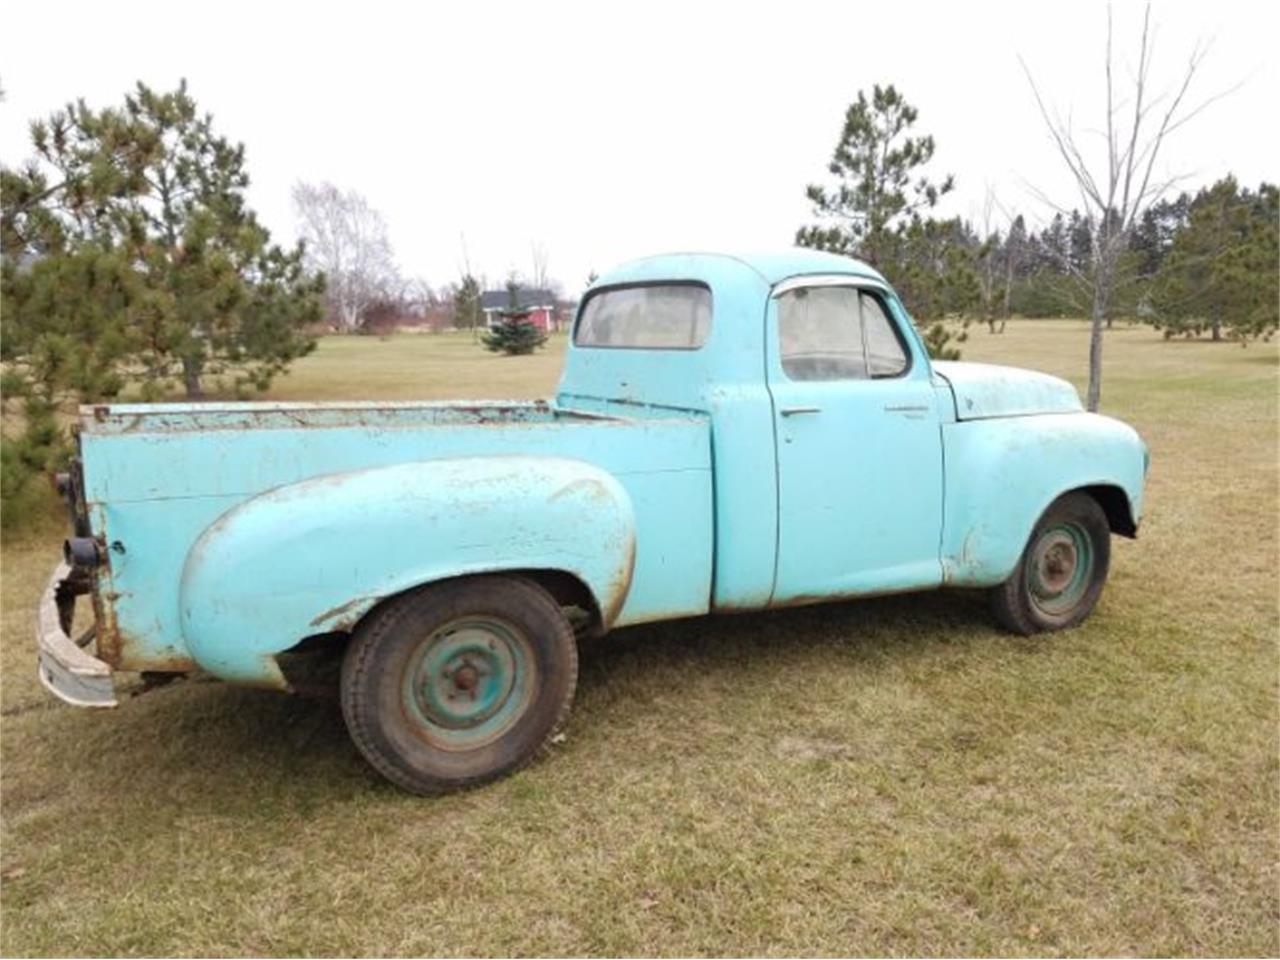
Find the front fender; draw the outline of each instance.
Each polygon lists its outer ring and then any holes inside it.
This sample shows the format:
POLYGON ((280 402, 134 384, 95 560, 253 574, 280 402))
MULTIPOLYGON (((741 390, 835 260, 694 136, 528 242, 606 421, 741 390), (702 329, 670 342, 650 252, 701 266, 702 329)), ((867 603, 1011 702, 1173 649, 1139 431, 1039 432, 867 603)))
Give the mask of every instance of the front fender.
POLYGON ((423 583, 461 575, 516 569, 542 569, 569 572, 590 588, 606 627, 613 622, 629 590, 635 547, 635 524, 630 498, 613 476, 585 462, 555 457, 499 456, 432 460, 322 476, 269 491, 230 509, 201 535, 186 558, 180 592, 182 626, 189 651, 199 666, 227 680, 286 688, 273 656, 308 635, 349 628, 380 600, 423 583))
POLYGON ((1061 494, 1085 487, 1114 487, 1124 492, 1135 527, 1140 518, 1146 465, 1145 447, 1135 430, 1120 421, 1094 414, 1081 413, 1001 418, 953 423, 944 426, 946 494, 942 557, 945 581, 956 585, 989 586, 1003 582, 1012 573, 1041 514, 1061 494))

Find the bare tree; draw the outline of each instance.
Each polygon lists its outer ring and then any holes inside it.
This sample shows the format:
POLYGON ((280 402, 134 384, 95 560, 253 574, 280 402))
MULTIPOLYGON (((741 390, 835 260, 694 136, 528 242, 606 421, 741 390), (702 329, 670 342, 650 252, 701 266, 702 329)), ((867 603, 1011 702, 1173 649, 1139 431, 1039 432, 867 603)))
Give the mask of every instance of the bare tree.
POLYGON ((977 230, 976 273, 983 319, 988 324, 990 333, 997 333, 996 323, 997 303, 1000 294, 1002 241, 1000 229, 995 222, 995 212, 1000 207, 994 190, 989 183, 986 188, 980 221, 977 230))
POLYGON ((421 319, 427 318, 431 310, 439 304, 439 298, 427 280, 421 277, 416 277, 406 282, 404 289, 405 311, 421 319))
MULTIPOLYGON (((1021 62, 1038 107, 1062 161, 1067 166, 1083 203, 1092 242, 1090 258, 1085 266, 1063 263, 1089 300, 1091 327, 1087 407, 1096 412, 1101 393, 1103 328, 1111 308, 1120 262, 1135 226, 1145 210, 1182 177, 1158 178, 1155 165, 1168 136, 1226 93, 1213 96, 1193 108, 1185 107, 1186 97, 1207 50, 1198 44, 1192 49, 1178 82, 1161 94, 1152 94, 1151 77, 1154 44, 1149 3, 1145 10, 1136 71, 1132 76, 1128 99, 1115 91, 1111 9, 1108 5, 1105 68, 1105 159, 1086 159, 1071 121, 1048 107, 1025 61, 1021 62)), ((1065 214, 1068 210, 1040 194, 1041 199, 1065 214)))
POLYGON ((532 260, 532 273, 530 278, 532 287, 539 290, 550 290, 549 263, 549 256, 545 246, 538 242, 533 242, 531 246, 532 260))
POLYGON ((359 326, 366 310, 374 301, 400 295, 402 286, 395 264, 386 224, 381 214, 371 206, 363 195, 354 190, 343 191, 327 182, 316 185, 300 182, 294 186, 292 195, 301 238, 306 241, 308 261, 327 276, 331 319, 337 329, 350 333, 359 326))

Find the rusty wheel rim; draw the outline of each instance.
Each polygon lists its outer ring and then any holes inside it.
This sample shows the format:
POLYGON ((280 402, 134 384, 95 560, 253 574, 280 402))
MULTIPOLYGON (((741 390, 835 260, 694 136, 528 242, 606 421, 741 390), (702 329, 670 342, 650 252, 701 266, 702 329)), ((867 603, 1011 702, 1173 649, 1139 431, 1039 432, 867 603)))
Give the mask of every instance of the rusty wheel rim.
POLYGON ((531 643, 522 631, 504 620, 486 617, 467 617, 446 623, 423 640, 411 655, 403 676, 402 703, 418 734, 433 744, 447 749, 468 750, 484 746, 508 731, 518 722, 531 701, 534 688, 534 657, 531 643))
POLYGON ((1028 594, 1034 606, 1048 616, 1059 617, 1069 613, 1083 600, 1093 576, 1094 554, 1091 541, 1086 530, 1077 523, 1062 523, 1045 530, 1033 544, 1027 571, 1028 594))

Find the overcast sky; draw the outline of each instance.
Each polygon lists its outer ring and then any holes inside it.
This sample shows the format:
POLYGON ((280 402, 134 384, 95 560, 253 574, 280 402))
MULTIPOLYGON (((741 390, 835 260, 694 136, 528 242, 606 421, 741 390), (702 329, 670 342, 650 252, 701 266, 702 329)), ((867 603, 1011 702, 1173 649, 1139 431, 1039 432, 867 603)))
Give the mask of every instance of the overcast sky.
MULTIPOLYGON (((589 273, 646 253, 686 249, 756 250, 786 246, 809 216, 804 185, 822 177, 848 104, 860 89, 892 81, 921 112, 917 128, 938 140, 933 172, 955 174, 958 186, 941 211, 977 217, 989 184, 1004 205, 1041 220, 1052 213, 1029 192, 1028 183, 1069 205, 1073 196, 1018 63, 1021 54, 1048 97, 1085 128, 1101 126, 1104 3, 918 3, 630 4, 486 3, 184 4, 116 3, 8 4, 0 44, 0 160, 14 164, 30 154, 27 121, 82 95, 94 106, 117 104, 136 79, 167 89, 184 77, 220 132, 247 145, 251 204, 280 240, 294 237, 289 187, 298 179, 355 187, 385 214, 402 271, 438 286, 458 278, 465 246, 473 268, 497 282, 510 270, 530 272, 534 243, 546 249, 552 273, 574 294, 589 273)), ((1158 29, 1154 78, 1164 87, 1177 80, 1196 39, 1213 43, 1191 97, 1199 100, 1241 84, 1168 142, 1165 167, 1199 186, 1232 171, 1245 183, 1280 179, 1277 113, 1277 8, 1270 3, 1160 1, 1152 10, 1158 29)), ((1117 58, 1128 78, 1142 22, 1139 3, 1114 4, 1117 58)))

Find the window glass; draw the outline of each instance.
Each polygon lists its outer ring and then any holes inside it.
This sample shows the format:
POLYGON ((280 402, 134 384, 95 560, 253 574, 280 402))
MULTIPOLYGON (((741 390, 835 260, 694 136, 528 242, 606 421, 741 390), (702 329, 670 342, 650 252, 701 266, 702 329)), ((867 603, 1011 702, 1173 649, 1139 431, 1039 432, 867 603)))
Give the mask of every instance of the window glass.
POLYGON ((792 380, 834 380, 897 376, 908 368, 908 357, 882 302, 876 295, 853 287, 816 286, 789 291, 777 299, 777 310, 781 361, 784 372, 792 380))
POLYGON ((575 331, 574 344, 587 347, 670 349, 695 349, 704 345, 710 329, 712 306, 710 291, 706 287, 689 284, 667 284, 608 289, 591 295, 584 306, 575 331))
POLYGON ((861 308, 868 369, 871 377, 891 377, 903 373, 907 367, 907 357, 881 302, 877 297, 864 291, 861 295, 861 308))
POLYGON ((789 291, 777 299, 777 311, 781 361, 784 372, 792 380, 862 379, 868 377, 859 319, 859 291, 851 287, 809 287, 789 291))

